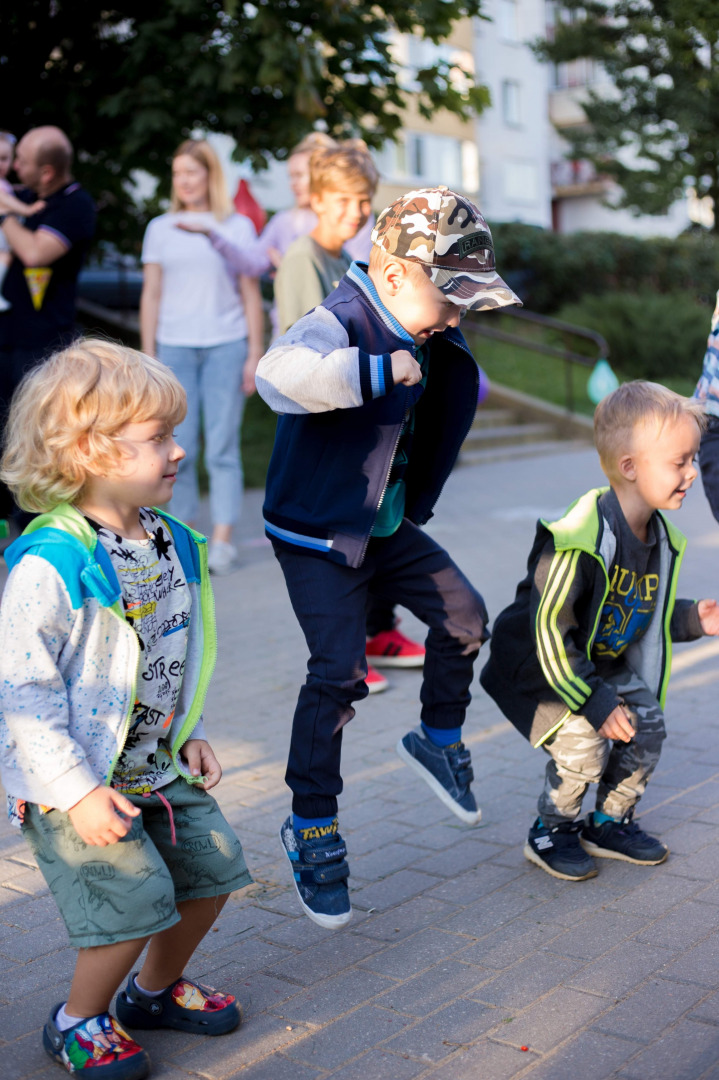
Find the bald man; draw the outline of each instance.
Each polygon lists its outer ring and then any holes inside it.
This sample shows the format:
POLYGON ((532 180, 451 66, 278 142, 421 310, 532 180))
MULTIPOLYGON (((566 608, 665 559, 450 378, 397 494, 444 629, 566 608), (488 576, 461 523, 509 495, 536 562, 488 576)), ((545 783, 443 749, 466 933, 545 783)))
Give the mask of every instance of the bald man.
MULTIPOLYGON (((12 306, 0 315, 0 430, 4 428, 5 417, 13 393, 24 373, 57 349, 66 346, 75 336, 75 299, 77 278, 95 229, 95 208, 91 198, 72 177, 73 148, 65 133, 56 127, 44 126, 29 130, 16 147, 15 170, 24 188, 14 193, 28 205, 40 198, 45 207, 23 219, 17 215, 4 193, 0 191, 0 226, 14 256, 3 284, 3 296, 12 306)), ((9 509, 6 492, 0 492, 0 517, 6 517, 9 509)))

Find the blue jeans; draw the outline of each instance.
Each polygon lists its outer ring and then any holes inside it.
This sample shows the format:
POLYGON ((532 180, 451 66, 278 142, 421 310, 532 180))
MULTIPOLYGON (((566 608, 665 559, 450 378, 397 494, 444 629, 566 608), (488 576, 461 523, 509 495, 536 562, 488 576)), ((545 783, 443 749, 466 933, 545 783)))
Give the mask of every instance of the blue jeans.
POLYGON ((462 726, 469 701, 474 664, 480 643, 488 638, 485 602, 442 547, 406 518, 393 536, 370 540, 363 566, 352 568, 276 546, 275 552, 284 574, 292 606, 304 633, 310 653, 307 679, 300 691, 293 723, 286 780, 293 793, 292 811, 303 817, 333 816, 337 810, 337 797, 343 788, 340 770, 342 730, 355 714, 352 703, 367 696, 365 644, 366 603, 369 594, 389 604, 402 603, 429 627, 421 693, 421 719, 431 727, 446 729, 462 726))
POLYGON ((213 524, 232 525, 239 519, 242 499, 242 471, 239 442, 240 428, 245 399, 241 391, 243 369, 247 353, 247 339, 241 339, 204 348, 157 344, 158 358, 170 367, 187 393, 187 416, 175 431, 177 441, 187 454, 180 464, 170 508, 171 513, 183 521, 196 521, 199 499, 197 473, 198 446, 201 414, 205 441, 205 461, 209 475, 211 520, 213 524))

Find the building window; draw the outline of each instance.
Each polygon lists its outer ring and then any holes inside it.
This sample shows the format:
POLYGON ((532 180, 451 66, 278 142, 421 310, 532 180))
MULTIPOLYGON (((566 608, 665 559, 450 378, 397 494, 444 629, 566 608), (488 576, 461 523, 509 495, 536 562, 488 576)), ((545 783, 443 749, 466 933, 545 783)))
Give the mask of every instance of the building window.
POLYGON ((504 168, 504 194, 507 201, 525 204, 536 204, 538 200, 538 171, 536 163, 528 161, 515 160, 506 162, 504 168))
POLYGON ((515 80, 503 80, 501 88, 502 114, 505 125, 512 127, 519 127, 521 123, 520 83, 515 80))
POLYGON ((462 188, 466 190, 477 190, 465 183, 465 176, 473 182, 476 177, 476 164, 473 175, 470 155, 461 139, 431 133, 404 131, 398 143, 387 143, 378 157, 379 170, 388 181, 404 181, 421 182, 424 187, 445 184, 451 188, 462 188))
POLYGON ((518 6, 517 0, 498 0, 498 29, 500 38, 508 42, 519 42, 519 29, 518 6))

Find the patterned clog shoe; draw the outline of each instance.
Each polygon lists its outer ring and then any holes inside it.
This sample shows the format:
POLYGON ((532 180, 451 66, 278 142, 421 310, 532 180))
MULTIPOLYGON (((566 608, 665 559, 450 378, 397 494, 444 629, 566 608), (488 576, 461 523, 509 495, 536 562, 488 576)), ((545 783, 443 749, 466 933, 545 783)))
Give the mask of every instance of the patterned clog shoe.
POLYGON ((233 1030, 241 1023, 241 1011, 234 997, 183 977, 156 997, 143 993, 135 984, 135 975, 131 974, 125 989, 118 994, 115 1002, 117 1015, 121 1022, 132 1028, 150 1029, 164 1027, 208 1035, 221 1035, 233 1030))
POLYGON ((112 1016, 107 1012, 82 1020, 71 1028, 61 1031, 56 1027, 55 1018, 63 1003, 59 1003, 52 1011, 43 1031, 43 1045, 49 1056, 71 1073, 93 1068, 92 1077, 98 1080, 142 1080, 150 1074, 150 1060, 148 1054, 132 1040, 112 1016))

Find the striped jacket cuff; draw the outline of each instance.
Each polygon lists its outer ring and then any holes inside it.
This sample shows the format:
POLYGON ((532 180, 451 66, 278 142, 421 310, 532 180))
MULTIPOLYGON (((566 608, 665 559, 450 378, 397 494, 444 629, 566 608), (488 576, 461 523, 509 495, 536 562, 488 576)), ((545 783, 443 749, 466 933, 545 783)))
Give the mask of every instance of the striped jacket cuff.
POLYGON ((388 353, 377 355, 360 351, 359 355, 360 375, 360 385, 363 402, 368 402, 390 393, 394 387, 394 381, 392 375, 391 355, 388 353))

